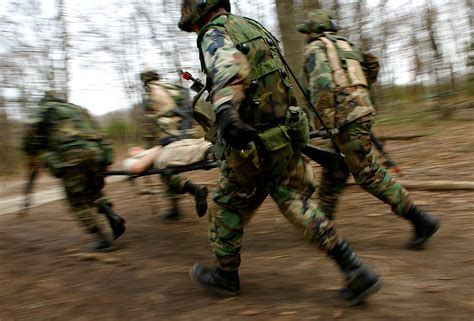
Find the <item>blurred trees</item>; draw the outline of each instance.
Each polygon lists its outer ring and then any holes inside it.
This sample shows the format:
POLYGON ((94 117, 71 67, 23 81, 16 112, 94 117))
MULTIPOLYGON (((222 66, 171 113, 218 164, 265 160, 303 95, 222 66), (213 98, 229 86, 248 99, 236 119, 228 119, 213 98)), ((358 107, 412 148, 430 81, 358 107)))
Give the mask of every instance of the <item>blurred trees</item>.
POLYGON ((289 0, 276 1, 279 26, 281 31, 281 40, 285 49, 285 56, 290 66, 298 72, 302 66, 302 55, 304 42, 303 41, 303 36, 296 30, 298 25, 304 23, 305 15, 308 11, 321 8, 319 2, 320 1, 310 0, 299 1, 289 0))
POLYGON ((14 158, 18 156, 16 140, 12 139, 19 137, 19 127, 14 123, 21 119, 24 112, 39 96, 42 90, 49 89, 55 89, 61 92, 67 98, 69 82, 69 71, 68 64, 69 56, 68 33, 66 24, 63 0, 58 0, 55 6, 57 10, 52 10, 49 14, 45 14, 45 1, 37 0, 25 1, 12 1, 2 4, 0 20, 2 43, 0 47, 0 54, 2 58, 0 64, 0 109, 0 116, 1 122, 0 133, 2 137, 1 146, 3 157, 1 166, 9 168, 16 163, 14 158))
MULTIPOLYGON (((196 35, 182 32, 176 27, 180 15, 179 0, 109 0, 105 1, 39 0, 5 0, 0 3, 0 29, 2 40, 0 48, 0 134, 2 138, 14 137, 18 126, 12 126, 12 122, 21 121, 29 107, 34 107, 45 89, 56 89, 73 102, 90 108, 94 114, 107 112, 95 110, 106 105, 119 111, 107 116, 103 122, 121 123, 123 118, 129 125, 111 125, 109 131, 116 138, 122 132, 120 141, 133 140, 140 136, 139 127, 133 125, 137 120, 136 112, 126 111, 139 103, 142 89, 137 74, 147 66, 156 68, 166 81, 179 82, 176 68, 183 68, 201 77, 197 51, 195 47, 196 35)), ((382 67, 378 85, 386 90, 386 99, 393 97, 388 90, 395 85, 409 85, 411 94, 421 96, 429 90, 452 91, 470 87, 467 82, 457 81, 472 74, 473 45, 472 34, 472 1, 465 0, 435 1, 430 0, 416 1, 381 0, 377 1, 329 0, 253 0, 239 1, 231 0, 233 12, 259 20, 281 39, 287 59, 297 74, 301 68, 303 37, 296 32, 296 26, 303 22, 308 11, 317 8, 331 9, 338 18, 342 33, 364 49, 372 52, 380 58, 382 67)), ((1 139, 0 150, 5 157, 1 166, 9 166, 13 163, 15 143, 10 139, 1 139)))
POLYGON ((335 14, 342 29, 339 33, 346 36, 363 50, 371 51, 380 58, 382 68, 377 86, 388 89, 392 86, 401 84, 411 86, 416 97, 420 98, 427 94, 435 95, 445 91, 454 91, 467 88, 463 79, 473 71, 466 68, 468 52, 467 48, 472 41, 472 2, 463 0, 443 2, 427 0, 423 1, 393 1, 389 0, 371 1, 330 0, 312 1, 298 1, 286 0, 277 2, 278 14, 286 56, 296 70, 300 65, 303 39, 294 30, 303 21, 307 11, 318 7, 323 9, 330 10, 335 14))

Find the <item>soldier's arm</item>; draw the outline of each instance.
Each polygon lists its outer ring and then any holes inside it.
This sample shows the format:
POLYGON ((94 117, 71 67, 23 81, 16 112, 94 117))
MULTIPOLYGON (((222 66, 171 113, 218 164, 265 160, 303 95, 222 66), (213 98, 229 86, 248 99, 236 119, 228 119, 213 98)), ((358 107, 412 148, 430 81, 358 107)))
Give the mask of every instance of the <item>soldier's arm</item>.
POLYGON ((205 64, 209 72, 208 77, 212 79, 213 89, 211 93, 211 97, 216 113, 221 105, 229 103, 234 106, 238 106, 245 96, 244 91, 249 82, 249 78, 250 66, 244 54, 238 50, 223 28, 217 27, 213 27, 208 30, 204 36, 201 44, 204 55, 205 64))
MULTIPOLYGON (((332 76, 332 71, 326 51, 322 42, 315 41, 307 46, 305 49, 304 58, 304 69, 306 77, 308 95, 310 98, 312 103, 316 108, 328 126, 332 127, 332 123, 334 108, 332 108, 334 104, 334 91, 333 93, 334 84, 332 76)), ((320 128, 319 121, 315 121, 315 128, 320 128)))
POLYGON ((323 43, 311 43, 305 51, 305 64, 304 66, 307 77, 308 91, 310 95, 312 103, 316 106, 322 102, 318 100, 327 93, 332 94, 333 81, 331 68, 328 59, 323 43))

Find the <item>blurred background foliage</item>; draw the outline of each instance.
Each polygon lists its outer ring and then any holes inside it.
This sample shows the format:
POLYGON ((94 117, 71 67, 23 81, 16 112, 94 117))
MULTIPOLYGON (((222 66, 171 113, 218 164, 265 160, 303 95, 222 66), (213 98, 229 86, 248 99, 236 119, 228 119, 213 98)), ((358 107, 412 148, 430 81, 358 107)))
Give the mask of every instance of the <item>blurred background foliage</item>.
MULTIPOLYGON (((19 173, 21 164, 18 160, 21 156, 17 148, 23 120, 36 105, 45 90, 55 89, 71 101, 89 109, 118 150, 134 144, 143 144, 140 107, 142 89, 138 76, 141 69, 150 66, 156 68, 167 81, 181 83, 175 70, 182 68, 200 76, 198 56, 195 46, 196 35, 182 32, 177 28, 180 0, 106 0, 98 2, 93 0, 5 0, 0 3, 0 29, 2 40, 0 48, 0 151, 3 155, 0 167, 2 173, 19 173)), ((362 48, 378 56, 381 63, 379 81, 373 89, 373 95, 381 120, 390 122, 425 121, 429 120, 446 121, 455 116, 458 110, 468 110, 460 118, 472 120, 473 102, 474 79, 472 71, 474 67, 474 43, 472 39, 472 0, 425 0, 421 1, 371 0, 354 1, 276 0, 248 0, 244 1, 231 1, 233 12, 259 20, 280 38, 289 63, 297 71, 301 69, 303 38, 295 31, 298 24, 302 22, 308 10, 319 8, 332 10, 338 18, 342 33, 362 48)))

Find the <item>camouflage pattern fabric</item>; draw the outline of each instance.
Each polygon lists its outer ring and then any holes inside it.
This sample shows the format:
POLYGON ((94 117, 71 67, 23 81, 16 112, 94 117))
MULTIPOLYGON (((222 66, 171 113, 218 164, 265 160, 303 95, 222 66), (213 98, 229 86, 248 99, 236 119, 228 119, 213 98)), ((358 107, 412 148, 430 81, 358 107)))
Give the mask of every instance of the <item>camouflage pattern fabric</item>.
POLYGON ((245 90, 249 83, 250 66, 244 54, 236 48, 230 37, 222 26, 204 28, 197 41, 201 40, 197 47, 201 49, 201 61, 206 67, 205 72, 212 80, 211 102, 213 103, 215 112, 217 112, 219 107, 228 102, 235 106, 239 105, 245 97, 245 90))
MULTIPOLYGON (((159 143, 159 139, 170 137, 174 137, 180 139, 184 133, 182 126, 184 119, 183 115, 174 112, 181 107, 183 108, 190 107, 190 103, 183 95, 183 91, 178 86, 155 80, 146 83, 148 89, 143 98, 146 115, 149 120, 148 128, 155 139, 155 144, 159 143)), ((188 179, 183 178, 181 175, 161 174, 160 177, 163 183, 166 187, 166 194, 168 198, 174 199, 179 197, 179 194, 185 194, 184 187, 188 179)), ((199 138, 203 137, 204 133, 201 127, 193 120, 192 128, 186 130, 186 134, 190 134, 190 138, 199 138)))
POLYGON ((89 114, 84 108, 58 100, 42 100, 41 105, 36 109, 34 114, 28 119, 26 131, 23 138, 24 142, 23 149, 27 155, 39 155, 41 162, 57 177, 62 179, 62 183, 65 189, 68 201, 74 214, 86 230, 91 231, 97 224, 94 214, 90 209, 91 205, 98 206, 103 203, 110 203, 104 196, 101 191, 104 186, 104 179, 103 174, 107 165, 112 162, 111 147, 102 140, 102 135, 98 132, 97 128, 89 114))
POLYGON ((149 134, 157 140, 167 137, 172 137, 181 138, 184 134, 189 138, 202 138, 204 134, 202 129, 192 118, 190 107, 191 102, 183 94, 183 88, 160 81, 154 80, 146 83, 148 89, 143 95, 143 101, 145 113, 148 120, 147 127, 149 134), (188 118, 192 123, 189 129, 183 127, 187 112, 189 113, 188 118))
POLYGON ((226 164, 223 165, 213 197, 213 202, 209 210, 209 238, 216 256, 219 267, 225 270, 233 270, 238 268, 240 264, 240 251, 242 247, 242 238, 245 226, 251 219, 262 203, 269 194, 278 206, 281 213, 304 235, 307 240, 324 251, 330 250, 339 239, 333 223, 326 218, 322 212, 316 210, 316 205, 310 198, 316 187, 311 165, 305 157, 295 156, 287 170, 281 177, 273 177, 262 174, 249 177, 247 181, 243 180, 241 174, 237 173, 226 164))
POLYGON ((104 186, 104 178, 103 174, 105 170, 102 164, 97 161, 97 156, 94 150, 81 148, 75 148, 67 151, 61 154, 61 160, 64 165, 61 175, 63 185, 65 189, 68 200, 74 215, 86 230, 90 231, 97 227, 97 221, 94 213, 90 210, 90 205, 99 208, 101 204, 111 204, 109 200, 105 197, 101 191, 104 186))
MULTIPOLYGON (((367 83, 359 62, 354 59, 342 59, 337 55, 342 51, 334 49, 329 51, 328 44, 334 45, 332 40, 327 39, 327 37, 333 37, 330 32, 325 32, 318 37, 313 39, 305 46, 304 55, 304 71, 305 81, 309 95, 313 104, 319 112, 328 128, 339 128, 353 121, 370 114, 374 113, 374 110, 367 87, 367 83), (349 70, 358 70, 350 74, 349 70), (353 68, 347 68, 353 64, 353 68)), ((313 125, 315 129, 323 128, 316 118, 313 125)), ((351 53, 349 43, 345 41, 346 47, 344 49, 351 53)), ((338 35, 338 41, 344 42, 338 35)))
POLYGON ((391 206, 394 213, 400 216, 404 216, 414 204, 408 195, 408 191, 399 183, 395 181, 385 169, 377 164, 372 149, 372 143, 370 137, 370 131, 374 121, 372 116, 367 116, 342 128, 336 138, 336 142, 341 151, 345 156, 345 164, 338 169, 333 171, 323 168, 323 170, 318 192, 319 201, 317 212, 333 218, 339 196, 344 190, 348 176, 352 174, 356 182, 365 190, 391 206))
MULTIPOLYGON (((319 201, 317 212, 332 218, 340 195, 345 188, 348 175, 352 174, 356 182, 365 190, 391 206, 396 215, 404 216, 413 205, 405 188, 394 180, 386 170, 378 165, 372 152, 372 142, 370 138, 370 132, 375 114, 369 95, 367 82, 360 63, 363 59, 356 49, 344 38, 331 32, 324 32, 312 36, 306 45, 304 55, 305 60, 304 73, 306 79, 307 89, 313 103, 329 128, 339 128, 339 133, 336 137, 336 143, 341 151, 345 156, 345 163, 338 170, 330 170, 323 168, 320 186, 318 193, 319 201)), ((315 118, 314 123, 316 129, 321 129, 321 124, 315 118)))
POLYGON ((166 174, 162 173, 161 175, 160 173, 160 178, 165 186, 166 186, 166 196, 171 199, 180 197, 179 196, 179 194, 184 194, 186 193, 185 188, 185 184, 190 180, 178 174, 166 174))
POLYGON ((305 23, 298 26, 297 30, 302 33, 311 35, 312 36, 316 36, 321 33, 325 31, 337 31, 340 29, 336 21, 335 16, 330 12, 322 9, 318 9, 313 11, 309 12, 305 23))
POLYGON ((287 136, 281 120, 285 118, 289 105, 295 101, 289 87, 284 84, 288 78, 277 49, 277 42, 269 32, 252 20, 227 14, 216 17, 202 29, 198 37, 198 46, 202 65, 213 86, 211 97, 216 113, 224 103, 229 103, 236 108, 240 108, 240 117, 247 123, 256 127, 259 133, 257 141, 249 144, 248 149, 238 150, 224 143, 222 156, 224 160, 209 212, 209 238, 219 267, 225 270, 233 270, 238 268, 240 264, 241 241, 245 226, 269 194, 277 204, 282 214, 302 232, 309 241, 324 251, 330 250, 337 242, 338 236, 332 223, 328 218, 316 212, 316 204, 309 199, 315 188, 315 184, 312 170, 307 160, 291 149, 291 138, 287 136), (276 144, 272 138, 279 138, 276 144), (283 169, 275 172, 275 168, 283 169))
POLYGON ((217 113, 222 104, 229 103, 239 108, 239 113, 242 120, 258 129, 274 125, 278 120, 283 119, 289 106, 297 103, 292 93, 289 78, 279 54, 278 42, 274 36, 254 20, 230 14, 222 14, 205 26, 198 36, 201 62, 205 72, 212 80, 211 100, 217 113))

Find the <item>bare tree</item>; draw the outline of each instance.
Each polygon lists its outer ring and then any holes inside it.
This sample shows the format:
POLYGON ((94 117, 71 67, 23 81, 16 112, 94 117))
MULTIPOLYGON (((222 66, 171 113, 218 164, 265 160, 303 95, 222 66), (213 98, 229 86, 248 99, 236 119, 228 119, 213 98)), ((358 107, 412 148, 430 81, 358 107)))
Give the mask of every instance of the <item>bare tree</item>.
POLYGON ((424 12, 424 17, 426 29, 428 33, 428 36, 432 58, 433 68, 434 75, 437 83, 439 83, 440 77, 440 73, 443 66, 442 55, 439 46, 437 38, 435 32, 436 32, 435 27, 435 22, 437 18, 437 13, 436 9, 432 5, 430 0, 426 6, 424 12))
POLYGON ((70 51, 69 36, 66 19, 65 0, 57 0, 57 4, 58 13, 57 18, 60 31, 60 36, 62 53, 63 59, 59 68, 61 71, 62 77, 60 85, 62 90, 60 91, 64 93, 64 97, 67 101, 69 99, 70 83, 70 70, 69 66, 70 60, 70 51))

